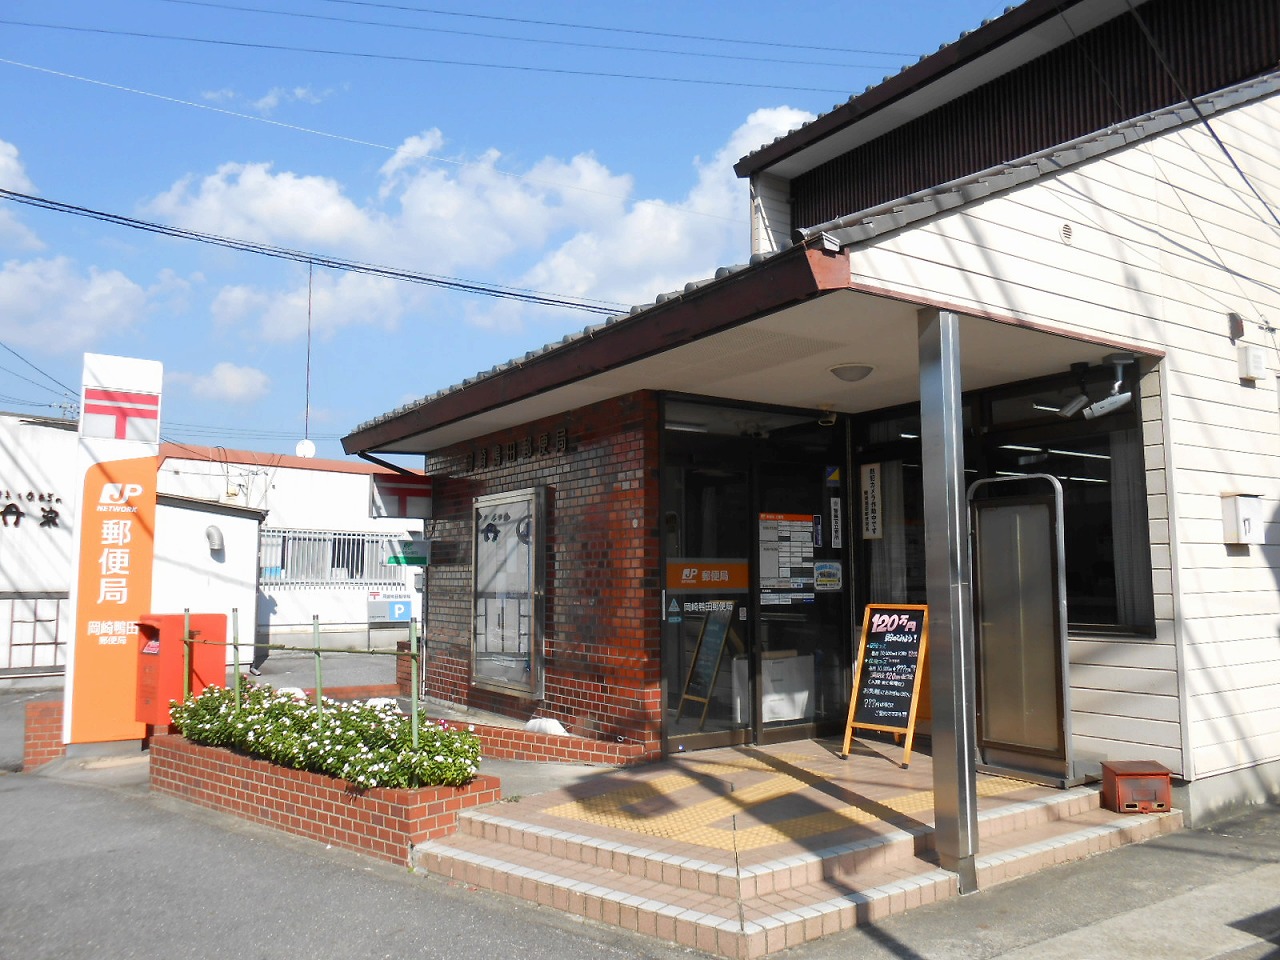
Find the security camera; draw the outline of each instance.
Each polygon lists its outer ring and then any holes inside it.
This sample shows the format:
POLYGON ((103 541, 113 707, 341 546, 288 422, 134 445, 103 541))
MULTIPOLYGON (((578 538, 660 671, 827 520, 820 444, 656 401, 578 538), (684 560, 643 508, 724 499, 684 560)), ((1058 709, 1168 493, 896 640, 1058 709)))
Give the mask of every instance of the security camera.
POLYGON ((1056 411, 1057 415, 1064 418, 1070 418, 1074 416, 1078 413, 1090 403, 1089 397, 1082 392, 1070 400, 1056 411))
POLYGON ((820 426, 827 427, 833 426, 836 422, 837 416, 834 411, 823 411, 817 422, 820 426))
POLYGON ((1092 404, 1084 410, 1084 418, 1092 419, 1112 413, 1122 408, 1132 401, 1132 392, 1124 392, 1110 395, 1092 404))

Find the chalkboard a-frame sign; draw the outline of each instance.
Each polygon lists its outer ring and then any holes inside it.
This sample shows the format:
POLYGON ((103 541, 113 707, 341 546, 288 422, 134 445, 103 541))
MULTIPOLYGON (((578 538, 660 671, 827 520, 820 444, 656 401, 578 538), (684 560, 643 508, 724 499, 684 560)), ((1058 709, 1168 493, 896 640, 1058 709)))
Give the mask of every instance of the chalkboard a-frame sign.
POLYGON ((719 672, 727 639, 732 632, 731 622, 732 608, 724 610, 718 610, 707 614, 700 632, 676 716, 678 722, 683 712, 686 700, 701 703, 703 708, 699 730, 705 722, 716 678, 719 672))
POLYGON ((923 660, 927 650, 928 632, 928 609, 926 605, 870 604, 865 609, 860 646, 856 664, 847 725, 841 756, 847 757, 855 728, 905 735, 903 768, 909 764, 919 698, 923 660))

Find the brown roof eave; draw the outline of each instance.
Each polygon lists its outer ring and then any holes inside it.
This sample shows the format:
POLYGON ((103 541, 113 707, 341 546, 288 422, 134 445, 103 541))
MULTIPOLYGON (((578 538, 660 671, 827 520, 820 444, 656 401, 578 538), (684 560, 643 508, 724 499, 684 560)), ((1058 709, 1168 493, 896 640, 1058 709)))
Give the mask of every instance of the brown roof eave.
POLYGON ((938 51, 802 127, 787 134, 740 159, 733 167, 738 177, 748 177, 767 168, 908 95, 937 81, 960 66, 977 59, 1022 33, 1083 0, 1027 0, 1019 6, 943 47, 938 51))
POLYGON ((564 346, 427 401, 401 415, 357 430, 341 440, 348 454, 375 450, 421 433, 519 401, 699 339, 829 291, 848 288, 851 276, 846 252, 827 248, 820 237, 811 242, 793 247, 762 262, 577 339, 564 346))

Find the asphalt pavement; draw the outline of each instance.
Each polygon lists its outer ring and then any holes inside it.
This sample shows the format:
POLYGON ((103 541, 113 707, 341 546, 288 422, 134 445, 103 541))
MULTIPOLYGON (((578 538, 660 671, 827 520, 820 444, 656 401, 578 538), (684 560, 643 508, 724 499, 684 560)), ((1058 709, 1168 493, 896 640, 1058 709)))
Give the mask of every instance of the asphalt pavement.
MULTIPOLYGON (((234 956, 249 960, 410 957, 467 960, 511 953, 533 960, 609 957, 670 958, 702 954, 485 891, 471 889, 148 793, 144 756, 66 760, 30 774, 0 774, 0 958, 196 958, 234 956)), ((877 926, 841 934, 786 951, 787 960, 861 960, 1073 960, 1141 957, 1168 960, 1257 960, 1280 957, 1280 806, 1273 803, 1215 826, 1168 835, 890 918, 877 926)), ((14 749, 12 722, 27 698, 56 695, 56 691, 0 691, 0 765, 7 769, 21 753, 20 729, 14 749)), ((528 787, 503 789, 510 796, 535 792, 556 765, 530 764, 523 769, 528 787)), ((590 777, 594 767, 571 774, 590 777)))

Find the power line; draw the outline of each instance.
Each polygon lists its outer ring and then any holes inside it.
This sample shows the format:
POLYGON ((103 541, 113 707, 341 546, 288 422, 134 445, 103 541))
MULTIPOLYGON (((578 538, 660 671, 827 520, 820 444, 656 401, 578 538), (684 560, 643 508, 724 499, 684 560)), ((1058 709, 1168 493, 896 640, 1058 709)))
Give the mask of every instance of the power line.
MULTIPOLYGON (((0 341, 0 348, 6 351, 42 376, 56 384, 69 395, 79 397, 79 390, 74 390, 52 376, 18 353, 6 344, 0 341)), ((53 393, 57 392, 46 385, 38 383, 20 375, 5 370, 20 379, 53 393)))
MULTIPOLYGON (((538 45, 559 46, 654 55, 698 58, 819 68, 858 69, 884 69, 884 64, 859 64, 749 56, 701 51, 688 51, 558 39, 497 34, 393 22, 332 16, 294 11, 276 10, 214 2, 210 0, 159 0, 166 3, 248 13, 253 13, 363 26, 386 27, 396 29, 538 45)), ((891 56, 908 56, 899 54, 858 51, 858 53, 891 56)))
POLYGON ((605 316, 613 315, 627 308, 624 304, 592 298, 569 298, 516 287, 421 273, 353 261, 243 240, 229 238, 113 214, 0 188, 0 197, 41 209, 93 219, 161 235, 200 242, 245 252, 340 270, 474 294, 544 306, 567 308, 605 316))
MULTIPOLYGON (((248 429, 171 421, 167 421, 163 424, 166 430, 177 430, 181 435, 200 436, 222 436, 239 440, 248 439, 285 439, 296 438, 296 430, 248 429)), ((312 434, 311 439, 324 441, 341 439, 341 434, 312 434)))
POLYGON ((2 25, 153 40, 162 40, 230 47, 402 62, 572 76, 757 89, 847 95, 847 89, 812 87, 715 79, 670 77, 655 75, 620 73, 449 59, 295 46, 133 31, 42 23, 27 21, 0 19, 2 25))
POLYGON ((47 408, 51 409, 62 408, 61 404, 48 403, 24 399, 6 395, 0 395, 0 402, 14 404, 20 406, 33 407, 42 409, 47 408))
POLYGON ((1257 189, 1252 180, 1239 165, 1231 151, 1220 138, 1208 119, 1194 99, 1188 92, 1173 69, 1154 35, 1133 5, 1132 0, 1126 0, 1126 4, 1133 18, 1137 23, 1146 41, 1158 59, 1163 69, 1177 89, 1181 97, 1187 102, 1215 143, 1244 183, 1276 223, 1280 227, 1280 216, 1257 189))
POLYGON ((326 2, 410 12, 541 26, 565 27, 575 29, 658 37, 662 38, 773 47, 843 53, 910 57, 914 54, 891 51, 879 51, 819 46, 806 43, 798 44, 780 42, 671 33, 648 30, 540 20, 423 8, 364 0, 328 0, 326 2))
MULTIPOLYGON (((247 114, 208 104, 186 100, 66 72, 0 57, 0 63, 154 99, 317 136, 394 153, 400 148, 383 144, 285 122, 259 115, 247 114)), ((573 184, 563 183, 501 170, 495 167, 491 170, 496 175, 541 187, 582 193, 625 201, 631 200, 628 196, 573 184)), ((724 216, 690 208, 673 206, 668 210, 675 215, 694 216, 734 223, 745 223, 741 218, 724 216)), ((420 159, 465 168, 467 161, 421 153, 420 159)))

